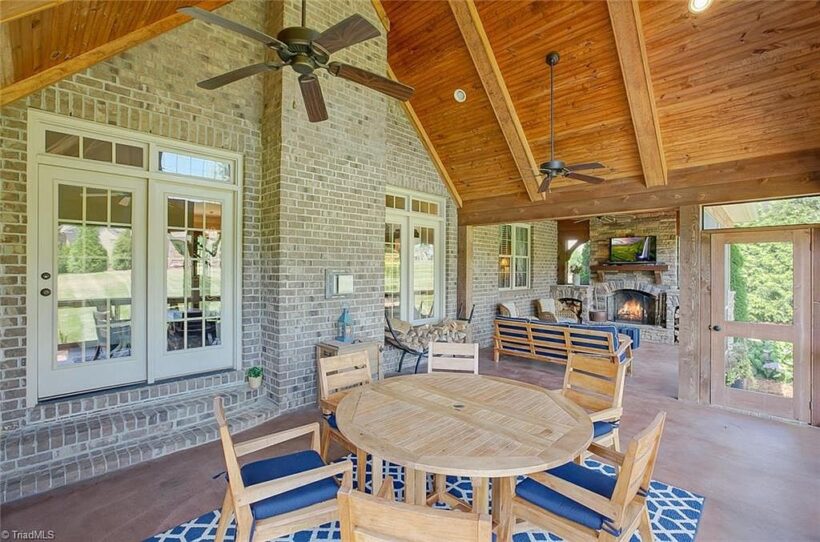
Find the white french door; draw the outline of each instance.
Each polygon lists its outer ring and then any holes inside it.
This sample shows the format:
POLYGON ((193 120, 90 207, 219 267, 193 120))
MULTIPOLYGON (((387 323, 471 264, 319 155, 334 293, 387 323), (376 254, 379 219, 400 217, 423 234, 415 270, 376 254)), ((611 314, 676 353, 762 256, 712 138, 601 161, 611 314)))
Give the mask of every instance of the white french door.
POLYGON ((147 376, 145 322, 146 180, 128 179, 96 172, 41 165, 38 171, 38 213, 36 219, 38 240, 37 269, 37 343, 38 389, 40 397, 51 397, 144 381, 147 376))
POLYGON ((234 281, 233 272, 236 255, 234 243, 234 213, 233 194, 221 190, 177 185, 173 183, 155 182, 151 187, 148 284, 150 294, 148 298, 149 328, 149 357, 152 361, 153 378, 158 379, 232 367, 234 363, 234 281))

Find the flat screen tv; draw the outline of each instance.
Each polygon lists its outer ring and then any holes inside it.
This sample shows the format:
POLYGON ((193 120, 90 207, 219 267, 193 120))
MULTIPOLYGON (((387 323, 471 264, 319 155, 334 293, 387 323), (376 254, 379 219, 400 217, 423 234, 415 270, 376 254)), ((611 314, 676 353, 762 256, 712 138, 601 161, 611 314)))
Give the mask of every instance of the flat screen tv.
POLYGON ((610 239, 610 262, 615 263, 627 263, 656 262, 656 257, 657 242, 655 236, 642 236, 638 237, 619 237, 610 239))

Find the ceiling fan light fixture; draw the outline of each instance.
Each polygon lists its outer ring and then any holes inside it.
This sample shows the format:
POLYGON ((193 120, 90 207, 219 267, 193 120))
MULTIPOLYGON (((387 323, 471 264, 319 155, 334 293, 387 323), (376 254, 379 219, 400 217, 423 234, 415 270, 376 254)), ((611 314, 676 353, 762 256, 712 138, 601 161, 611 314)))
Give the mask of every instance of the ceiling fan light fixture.
POLYGON ((698 14, 703 12, 711 6, 713 0, 689 0, 688 7, 690 12, 694 14, 698 14))

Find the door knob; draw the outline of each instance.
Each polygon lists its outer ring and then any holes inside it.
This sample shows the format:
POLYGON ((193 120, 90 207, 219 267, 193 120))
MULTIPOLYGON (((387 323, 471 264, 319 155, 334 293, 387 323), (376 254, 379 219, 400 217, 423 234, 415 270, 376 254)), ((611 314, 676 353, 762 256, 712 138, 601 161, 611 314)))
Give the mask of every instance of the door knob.
POLYGON ((51 291, 49 288, 44 288, 40 290, 40 294, 45 297, 50 296, 52 292, 51 291))
POLYGON ((715 331, 721 331, 721 329, 722 329, 720 325, 710 325, 709 328, 710 330, 715 331))

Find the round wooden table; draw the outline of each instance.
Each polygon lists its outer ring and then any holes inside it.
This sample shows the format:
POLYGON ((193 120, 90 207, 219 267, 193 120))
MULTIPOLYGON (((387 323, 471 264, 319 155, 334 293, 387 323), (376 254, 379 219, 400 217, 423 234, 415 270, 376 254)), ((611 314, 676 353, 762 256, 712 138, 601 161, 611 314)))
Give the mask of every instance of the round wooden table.
MULTIPOLYGON (((473 510, 486 513, 488 506, 488 480, 494 477, 493 492, 499 503, 511 497, 516 476, 549 469, 571 461, 590 445, 593 435, 592 421, 584 410, 557 392, 514 380, 470 374, 435 373, 395 377, 352 390, 337 406, 336 419, 339 429, 350 442, 373 456, 373 492, 377 491, 382 477, 382 459, 405 466, 405 495, 408 502, 420 504, 426 501, 426 472, 472 477, 474 490, 473 510)), ((446 493, 440 481, 430 501, 440 499, 453 506, 464 507, 463 503, 446 493)), ((494 506, 494 518, 500 513, 501 506, 494 506)))

